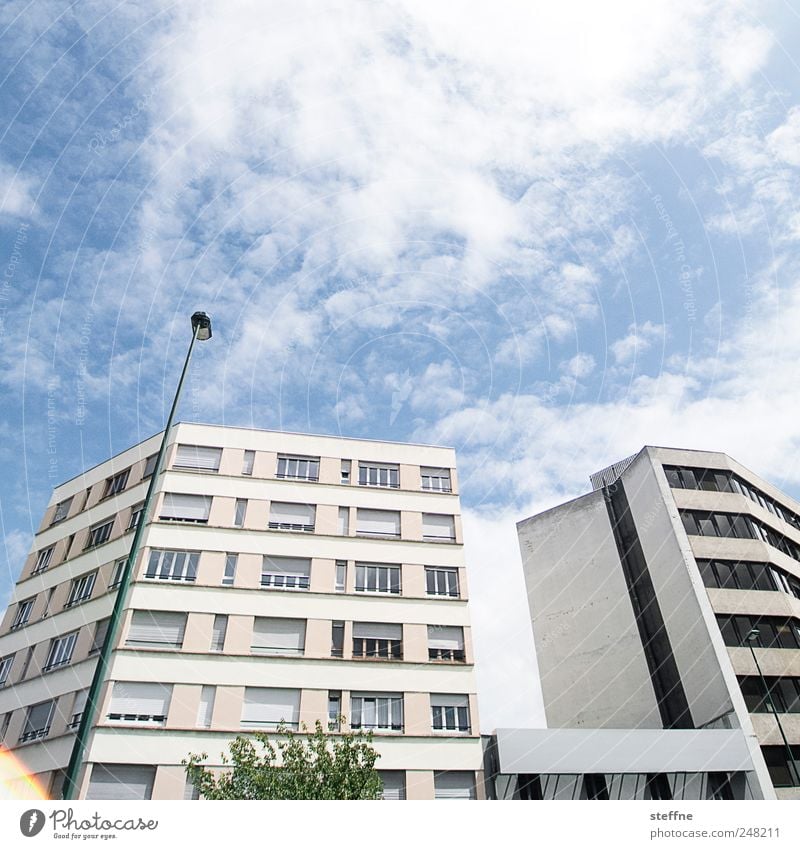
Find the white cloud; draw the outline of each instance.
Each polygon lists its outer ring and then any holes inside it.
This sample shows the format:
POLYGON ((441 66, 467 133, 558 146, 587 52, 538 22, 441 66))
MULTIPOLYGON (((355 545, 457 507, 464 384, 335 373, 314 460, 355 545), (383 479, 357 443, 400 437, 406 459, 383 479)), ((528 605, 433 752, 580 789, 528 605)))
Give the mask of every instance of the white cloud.
POLYGON ((15 170, 8 164, 0 163, 0 214, 4 214, 27 218, 33 217, 36 212, 35 192, 36 182, 33 178, 19 171, 15 170))
POLYGON ((664 339, 666 332, 664 325, 654 323, 648 320, 640 325, 634 324, 630 325, 628 334, 624 337, 613 342, 609 347, 617 364, 621 365, 626 364, 650 348, 653 343, 659 339, 664 339))

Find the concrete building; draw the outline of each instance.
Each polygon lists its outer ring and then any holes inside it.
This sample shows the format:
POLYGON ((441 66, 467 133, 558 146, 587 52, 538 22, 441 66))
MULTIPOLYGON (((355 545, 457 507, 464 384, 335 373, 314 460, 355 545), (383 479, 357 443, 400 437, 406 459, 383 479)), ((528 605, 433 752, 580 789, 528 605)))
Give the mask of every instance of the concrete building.
MULTIPOLYGON (((474 798, 482 793, 481 756, 454 450, 445 448, 181 423, 174 427, 136 567, 85 762, 80 798, 191 798, 181 761, 191 752, 208 752, 213 762, 238 732, 321 721, 335 734, 338 715, 346 717, 345 727, 373 730, 387 798, 474 798)), ((158 434, 56 488, 0 628, 0 730, 3 742, 57 798, 160 440, 158 434)))
MULTIPOLYGON (((793 759, 800 759, 800 504, 722 453, 646 447, 636 455, 592 476, 594 491, 517 524, 547 720, 550 729, 592 729, 583 740, 588 742, 597 729, 628 730, 627 743, 609 751, 585 741, 584 761, 592 786, 611 788, 622 750, 632 757, 643 738, 631 735, 649 729, 671 734, 727 729, 740 740, 732 749, 722 746, 704 765, 705 782, 693 782, 689 797, 800 798, 800 783, 793 759)), ((523 760, 506 733, 506 762, 491 767, 498 774, 537 774, 553 766, 552 749, 539 750, 530 738, 524 745, 529 759, 523 760)), ((646 773, 688 771, 688 766, 670 759, 661 767, 648 761, 646 773)), ((679 785, 672 778, 669 793, 679 785)))

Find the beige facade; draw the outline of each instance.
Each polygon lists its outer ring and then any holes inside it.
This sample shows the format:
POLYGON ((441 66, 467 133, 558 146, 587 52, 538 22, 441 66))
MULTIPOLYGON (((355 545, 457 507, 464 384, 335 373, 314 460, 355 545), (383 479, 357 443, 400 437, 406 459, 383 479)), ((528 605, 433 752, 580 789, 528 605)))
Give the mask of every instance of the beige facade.
MULTIPOLYGON (((181 761, 191 752, 207 751, 215 760, 235 734, 254 729, 273 730, 281 719, 297 728, 343 714, 346 726, 372 731, 389 795, 411 798, 480 796, 481 757, 455 460, 453 449, 181 423, 174 428, 127 599, 81 781, 81 798, 183 798, 187 791, 181 761)), ((0 628, 0 719, 3 741, 57 796, 80 715, 81 697, 91 681, 103 625, 113 607, 120 562, 126 557, 149 480, 144 475, 160 441, 155 436, 56 488, 0 628)))

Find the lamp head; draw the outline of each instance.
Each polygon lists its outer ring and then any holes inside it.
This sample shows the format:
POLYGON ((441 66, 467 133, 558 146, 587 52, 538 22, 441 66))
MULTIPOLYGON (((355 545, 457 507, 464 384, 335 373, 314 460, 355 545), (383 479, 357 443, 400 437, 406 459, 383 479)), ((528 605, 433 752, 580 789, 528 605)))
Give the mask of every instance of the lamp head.
POLYGON ((758 639, 759 635, 759 630, 756 628, 752 628, 748 633, 745 638, 748 642, 752 642, 758 639))
POLYGON ((206 312, 198 311, 192 315, 191 320, 193 332, 196 333, 196 338, 201 341, 205 341, 211 338, 212 334, 211 325, 211 318, 206 312))

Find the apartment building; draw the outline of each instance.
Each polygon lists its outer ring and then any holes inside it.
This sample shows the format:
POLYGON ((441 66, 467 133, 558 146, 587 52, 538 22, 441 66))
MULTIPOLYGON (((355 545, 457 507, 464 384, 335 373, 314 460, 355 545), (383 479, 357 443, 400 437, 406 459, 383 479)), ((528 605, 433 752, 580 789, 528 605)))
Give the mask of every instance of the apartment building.
POLYGON ((723 453, 646 447, 637 454, 590 477, 594 491, 517 524, 546 714, 549 729, 587 729, 584 739, 609 740, 596 730, 628 730, 626 745, 583 744, 585 770, 567 769, 545 737, 537 756, 531 739, 526 743, 527 759, 518 756, 511 731, 505 734, 506 764, 494 763, 493 772, 527 777, 570 772, 569 787, 574 797, 607 798, 615 792, 635 798, 800 798, 797 766, 800 759, 800 504, 723 453), (637 769, 640 732, 649 729, 672 735, 713 731, 721 742, 727 729, 734 736, 698 765, 696 741, 687 748, 672 746, 673 758, 645 760, 645 769, 637 769), (642 779, 635 790, 619 777, 636 773, 642 779), (662 789, 653 797, 653 776, 662 773, 662 789), (583 771, 590 785, 573 780, 583 771), (627 747, 629 768, 619 756, 627 747))
MULTIPOLYGON (((481 798, 481 750, 454 450, 446 448, 183 423, 173 428, 113 652, 80 783, 80 799, 191 799, 181 761, 191 752, 208 752, 213 763, 237 733, 324 723, 332 733, 352 729, 372 730, 386 798, 481 798)), ((160 443, 158 434, 56 488, 0 626, 0 730, 2 741, 57 799, 87 694, 160 443)))

